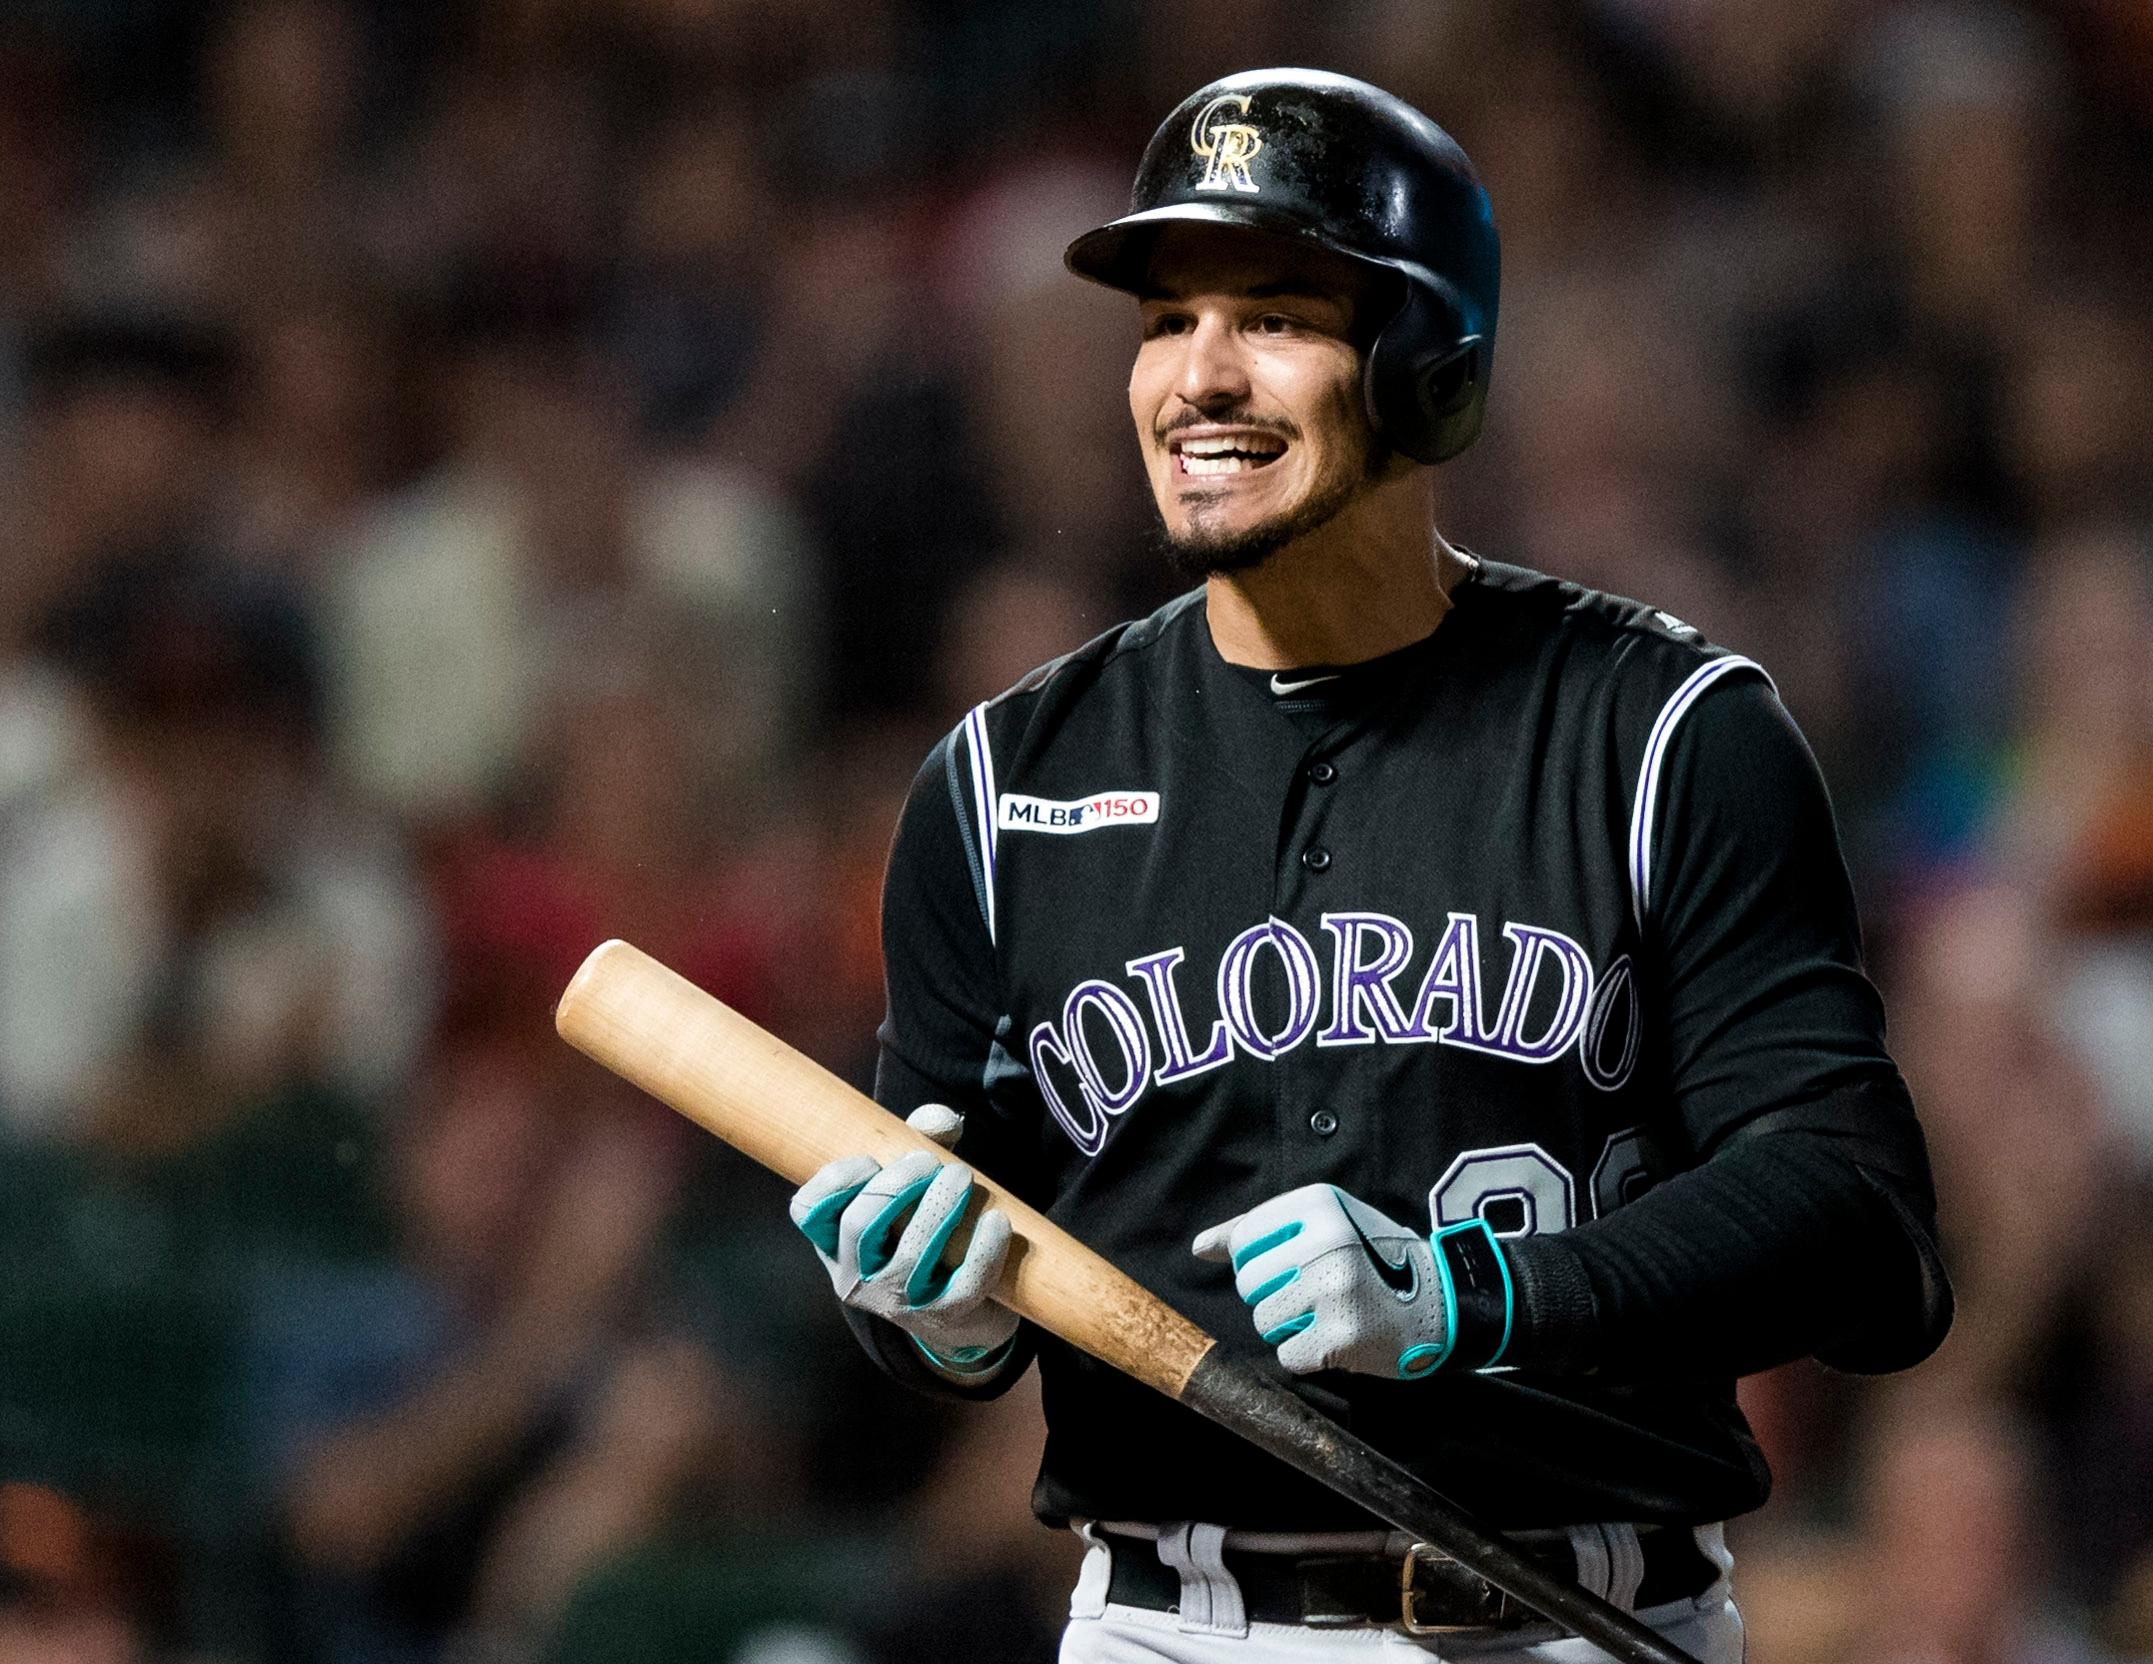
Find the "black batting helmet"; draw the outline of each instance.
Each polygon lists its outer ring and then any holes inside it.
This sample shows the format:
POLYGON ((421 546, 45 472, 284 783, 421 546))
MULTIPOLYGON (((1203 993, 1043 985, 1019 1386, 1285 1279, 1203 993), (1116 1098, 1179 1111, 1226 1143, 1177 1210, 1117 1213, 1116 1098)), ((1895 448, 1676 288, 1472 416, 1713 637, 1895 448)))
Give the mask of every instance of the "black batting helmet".
POLYGON ((1488 197, 1466 153, 1440 127, 1403 101, 1365 82, 1318 70, 1278 69, 1243 72, 1211 83, 1184 100, 1152 137, 1139 166, 1129 214, 1075 239, 1064 256, 1075 274, 1124 290, 1140 293, 1157 227, 1174 221, 1230 225, 1311 242, 1402 280, 1395 308, 1373 336, 1365 358, 1364 387, 1371 423, 1398 450, 1424 463, 1443 462, 1473 443, 1481 424, 1497 323, 1499 246, 1488 197))

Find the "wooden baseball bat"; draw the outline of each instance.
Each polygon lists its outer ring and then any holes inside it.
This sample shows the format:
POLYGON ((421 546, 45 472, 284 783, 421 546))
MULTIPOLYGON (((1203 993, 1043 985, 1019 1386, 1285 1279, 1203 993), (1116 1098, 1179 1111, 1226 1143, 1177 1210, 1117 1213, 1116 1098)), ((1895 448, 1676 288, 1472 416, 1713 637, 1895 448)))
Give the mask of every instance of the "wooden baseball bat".
MULTIPOLYGON (((1526 1606, 1598 1645, 1623 1664, 1698 1664, 1627 1613, 1532 1561, 1408 1471, 1306 1405, 1291 1389, 1221 1355, 1213 1338, 1027 1204, 978 1173, 978 1190, 1009 1217, 1014 1239, 996 1299, 1017 1314, 1231 1430, 1485 1578, 1526 1606)), ((886 1164, 910 1152, 948 1153, 799 1052, 628 943, 613 939, 592 951, 555 1008, 556 1031, 570 1044, 796 1185, 837 1157, 866 1154, 886 1164)))

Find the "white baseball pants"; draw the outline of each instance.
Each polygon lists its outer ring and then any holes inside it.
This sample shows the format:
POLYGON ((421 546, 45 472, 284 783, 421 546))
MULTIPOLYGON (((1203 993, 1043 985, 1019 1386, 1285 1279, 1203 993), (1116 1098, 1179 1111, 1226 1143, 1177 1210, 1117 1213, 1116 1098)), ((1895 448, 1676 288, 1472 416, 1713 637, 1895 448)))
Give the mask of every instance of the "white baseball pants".
MULTIPOLYGON (((1089 1543, 1059 1654, 1060 1664, 1305 1664, 1309 1661, 1470 1659, 1475 1664, 1606 1664, 1606 1654, 1585 1640, 1528 1630, 1515 1635, 1414 1637, 1394 1628, 1331 1628, 1246 1621, 1238 1589, 1219 1558, 1220 1528, 1186 1524, 1162 1529, 1158 1553, 1181 1571, 1183 1593, 1178 1614, 1108 1604, 1105 1598, 1114 1543, 1122 1552, 1152 1553, 1145 1543, 1103 1537, 1088 1526, 1081 1531, 1089 1543)), ((1731 1563, 1717 1526, 1699 1528, 1698 1545, 1722 1567, 1722 1576, 1704 1595, 1638 1613, 1639 1619, 1706 1664, 1742 1664, 1744 1631, 1728 1585, 1731 1563)), ((1572 1531, 1586 1585, 1626 1606, 1624 1583, 1634 1592, 1638 1562, 1634 1530, 1613 1525, 1572 1531)))

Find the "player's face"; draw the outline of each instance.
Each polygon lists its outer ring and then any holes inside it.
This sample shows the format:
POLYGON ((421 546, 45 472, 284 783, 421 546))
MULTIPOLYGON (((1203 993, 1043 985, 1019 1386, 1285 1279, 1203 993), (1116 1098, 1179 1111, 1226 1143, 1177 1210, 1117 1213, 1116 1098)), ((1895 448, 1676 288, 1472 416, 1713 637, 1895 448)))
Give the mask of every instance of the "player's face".
POLYGON ((1141 305, 1142 337, 1130 383, 1131 407, 1171 556, 1190 575, 1245 569, 1331 519, 1365 488, 1383 461, 1362 404, 1360 352, 1351 331, 1366 282, 1352 263, 1322 250, 1244 232, 1197 226, 1167 227, 1156 244, 1141 305))

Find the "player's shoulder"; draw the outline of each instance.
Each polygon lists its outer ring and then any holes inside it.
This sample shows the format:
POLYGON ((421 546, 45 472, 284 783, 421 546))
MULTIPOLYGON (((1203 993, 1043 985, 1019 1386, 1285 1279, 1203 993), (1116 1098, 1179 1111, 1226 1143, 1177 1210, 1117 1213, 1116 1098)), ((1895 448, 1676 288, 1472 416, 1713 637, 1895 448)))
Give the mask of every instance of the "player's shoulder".
POLYGON ((1160 683, 1175 673, 1166 661, 1190 649, 1190 630, 1203 627, 1202 589, 1177 597, 1146 617, 1123 622, 1026 674, 1010 687, 970 708, 924 759, 907 800, 906 826, 954 826, 967 849, 983 908, 990 906, 981 858, 992 838, 974 829, 993 827, 1003 790, 1075 730, 1083 732, 1086 754, 1127 744, 1157 700, 1160 683), (954 818, 942 812, 945 802, 955 809, 954 818))
POLYGON ((1204 592, 1201 588, 1179 595, 1147 616, 1121 622, 1067 653, 1035 668, 1002 692, 983 702, 973 714, 995 736, 1029 727, 1104 691, 1140 701, 1157 678, 1172 674, 1165 662, 1174 644, 1187 645, 1188 632, 1202 626, 1204 592))
POLYGON ((987 704, 990 709, 1005 704, 1069 694, 1112 672, 1139 675, 1152 668, 1156 648, 1201 620, 1204 591, 1200 588, 1179 595, 1145 617, 1121 622, 1068 653, 1037 667, 987 704))
POLYGON ((1652 603, 1600 590, 1524 566, 1475 556, 1479 566, 1471 588, 1490 612, 1498 613, 1517 628, 1552 638, 1562 638, 1567 646, 1595 649, 1615 660, 1641 653, 1672 664, 1700 664, 1728 652, 1683 618, 1652 603))
POLYGON ((1650 708, 1733 675, 1771 687, 1769 674, 1753 660, 1717 642, 1680 616, 1652 603, 1593 588, 1523 566, 1475 556, 1480 563, 1471 590, 1483 627, 1511 636, 1517 651, 1542 658, 1556 672, 1617 694, 1623 704, 1641 701, 1650 708))

